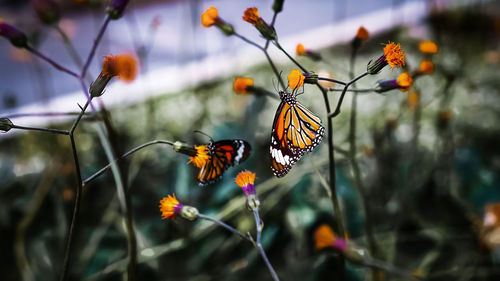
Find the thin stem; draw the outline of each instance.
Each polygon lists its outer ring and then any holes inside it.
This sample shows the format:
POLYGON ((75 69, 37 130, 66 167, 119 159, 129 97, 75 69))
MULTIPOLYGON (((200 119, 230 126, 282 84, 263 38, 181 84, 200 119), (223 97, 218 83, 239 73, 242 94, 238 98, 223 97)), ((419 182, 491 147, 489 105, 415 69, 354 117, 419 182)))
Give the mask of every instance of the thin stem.
POLYGON ((275 281, 279 281, 279 279, 268 258, 262 246, 261 242, 261 238, 262 226, 260 217, 258 212, 258 208, 257 208, 253 210, 256 226, 257 235, 257 239, 256 244, 259 249, 261 255, 272 276, 275 281))
POLYGON ((81 77, 85 77, 87 73, 89 66, 97 48, 109 23, 111 19, 108 14, 106 14, 104 22, 101 27, 95 40, 94 41, 92 48, 88 56, 85 64, 83 68, 81 73, 81 77))
POLYGON ((73 245, 73 238, 76 228, 78 224, 78 218, 81 201, 82 186, 81 181, 81 174, 76 146, 76 145, 72 131, 69 136, 71 143, 77 178, 77 185, 74 208, 67 240, 64 257, 63 267, 60 280, 62 281, 67 280, 68 271, 68 267, 70 263, 70 259, 73 245))
POLYGON ((10 126, 15 129, 27 130, 31 130, 47 132, 58 134, 67 135, 69 135, 69 132, 65 130, 60 130, 47 128, 31 127, 15 125, 14 124, 10 126))
POLYGON ((64 45, 65 45, 67 50, 73 61, 80 70, 83 66, 83 63, 81 58, 75 48, 67 34, 66 34, 64 30, 62 30, 58 24, 53 25, 53 26, 55 30, 56 29, 62 38, 64 45))
POLYGON ((340 112, 340 108, 342 104, 344 98, 347 91, 348 87, 360 79, 369 74, 368 72, 365 72, 349 82, 345 85, 334 112, 329 114, 329 118, 333 118, 339 114, 340 112))
POLYGON ((228 225, 221 221, 206 215, 201 214, 197 214, 199 218, 207 220, 217 224, 221 226, 239 236, 245 240, 249 241, 249 242, 253 243, 253 241, 247 236, 240 232, 234 228, 228 225))
POLYGON ((346 83, 342 81, 334 79, 322 77, 318 77, 318 80, 323 80, 332 82, 343 85, 346 85, 346 83))
POLYGON ((78 124, 85 113, 86 108, 88 107, 91 102, 92 98, 91 96, 87 101, 83 108, 82 108, 80 113, 77 117, 72 125, 71 129, 70 130, 70 134, 73 135, 74 131, 75 131, 78 124))
MULTIPOLYGON (((139 146, 132 149, 113 161, 113 163, 117 163, 118 161, 123 159, 140 150, 146 147, 156 144, 164 144, 173 145, 173 143, 169 141, 163 140, 155 140, 143 144, 139 146)), ((111 167, 112 163, 110 163, 86 179, 82 182, 83 186, 85 186, 103 173, 108 169, 111 167)))
MULTIPOLYGON (((275 27, 274 26, 277 16, 278 13, 276 12, 274 12, 271 23, 270 24, 271 27, 275 27)), ((267 39, 266 42, 264 49, 265 50, 267 50, 269 46, 271 40, 267 39)))
POLYGON ((274 42, 277 48, 283 52, 288 58, 304 72, 308 73, 310 72, 306 69, 291 56, 283 49, 277 40, 274 42))
MULTIPOLYGON (((345 92, 361 93, 365 93, 374 92, 377 90, 373 88, 369 88, 367 89, 349 89, 345 92)), ((329 88, 328 91, 335 92, 342 92, 345 90, 343 89, 329 88)))
POLYGON ((246 42, 247 43, 252 45, 256 47, 261 50, 264 50, 264 48, 256 43, 239 34, 235 32, 234 35, 239 38, 246 42))
POLYGON ((24 48, 36 56, 47 62, 53 66, 57 69, 70 75, 79 79, 80 79, 80 76, 74 72, 60 65, 51 59, 41 53, 35 49, 29 46, 27 46, 24 48))
POLYGON ((40 113, 19 113, 3 116, 0 118, 9 118, 30 117, 44 117, 63 116, 71 116, 78 115, 82 112, 63 112, 57 113, 59 112, 44 112, 40 113))
POLYGON ((264 50, 264 53, 270 65, 278 80, 278 81, 283 89, 287 88, 286 87, 284 82, 281 76, 273 62, 268 53, 267 50, 264 50))

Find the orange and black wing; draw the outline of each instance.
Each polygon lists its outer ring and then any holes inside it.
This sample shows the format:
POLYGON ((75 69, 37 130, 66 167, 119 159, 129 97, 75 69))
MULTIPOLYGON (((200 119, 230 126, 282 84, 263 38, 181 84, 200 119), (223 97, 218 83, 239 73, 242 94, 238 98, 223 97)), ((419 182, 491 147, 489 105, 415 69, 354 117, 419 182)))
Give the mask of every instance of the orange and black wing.
POLYGON ((307 152, 311 151, 320 143, 324 133, 324 128, 321 123, 321 120, 301 104, 295 101, 291 103, 282 100, 276 112, 272 128, 270 149, 271 163, 271 167, 274 175, 278 177, 282 177, 286 175, 294 164, 307 152))
POLYGON ((209 144, 210 158, 204 166, 200 170, 198 175, 199 185, 205 186, 214 182, 221 178, 225 170, 232 166, 240 163, 248 158, 251 148, 250 144, 243 140, 236 139, 232 140, 221 140, 209 144))

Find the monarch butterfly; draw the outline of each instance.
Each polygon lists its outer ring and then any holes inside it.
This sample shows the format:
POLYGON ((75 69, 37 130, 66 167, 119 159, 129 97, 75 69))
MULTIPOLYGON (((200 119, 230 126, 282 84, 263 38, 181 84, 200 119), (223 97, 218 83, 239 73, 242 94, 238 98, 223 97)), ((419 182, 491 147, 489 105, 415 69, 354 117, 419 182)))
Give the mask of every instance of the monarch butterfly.
POLYGON ((240 139, 235 139, 231 140, 226 140, 212 141, 207 145, 208 153, 210 157, 200 170, 197 177, 199 181, 199 186, 205 186, 214 182, 221 178, 225 170, 226 170, 231 166, 238 164, 247 159, 250 153, 251 147, 249 143, 240 139))
POLYGON ((294 93, 289 93, 285 91, 279 91, 281 102, 276 112, 272 128, 270 149, 271 163, 271 168, 275 177, 282 177, 286 175, 294 164, 307 152, 311 152, 321 141, 324 134, 324 128, 319 117, 316 116, 299 102, 298 102, 294 93))

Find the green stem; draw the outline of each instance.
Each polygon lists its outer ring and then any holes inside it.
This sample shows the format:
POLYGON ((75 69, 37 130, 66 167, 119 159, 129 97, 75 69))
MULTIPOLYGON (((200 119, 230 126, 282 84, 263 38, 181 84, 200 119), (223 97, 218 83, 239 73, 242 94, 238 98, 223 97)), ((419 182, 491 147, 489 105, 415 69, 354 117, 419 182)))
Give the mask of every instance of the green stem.
POLYGON ((68 135, 69 135, 69 132, 65 130, 60 130, 47 128, 31 127, 15 125, 14 124, 10 126, 14 129, 29 130, 48 132, 57 134, 68 135))
POLYGON ((207 220, 217 224, 237 235, 241 237, 241 238, 250 242, 253 243, 253 239, 252 241, 248 236, 246 236, 242 233, 234 228, 228 225, 221 221, 203 214, 198 214, 198 216, 199 218, 207 220))
POLYGON ((163 140, 155 140, 143 144, 139 146, 132 149, 113 161, 113 162, 108 164, 97 172, 92 175, 86 179, 82 182, 83 186, 85 186, 103 173, 111 167, 112 163, 116 163, 119 161, 142 149, 155 144, 164 144, 173 145, 173 143, 169 141, 163 140))
POLYGON ((275 281, 279 281, 279 278, 271 264, 262 246, 261 242, 261 238, 262 226, 260 217, 258 212, 258 208, 257 208, 253 210, 256 225, 257 239, 256 244, 262 257, 272 276, 275 281))

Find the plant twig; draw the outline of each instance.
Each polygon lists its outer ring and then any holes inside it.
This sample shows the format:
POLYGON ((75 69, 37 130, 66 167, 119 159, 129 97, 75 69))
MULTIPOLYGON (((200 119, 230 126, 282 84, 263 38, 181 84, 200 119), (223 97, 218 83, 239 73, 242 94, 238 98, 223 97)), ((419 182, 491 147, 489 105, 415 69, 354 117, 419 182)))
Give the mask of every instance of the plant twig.
POLYGON ((343 90, 336 107, 335 111, 331 113, 330 112, 328 118, 333 118, 337 116, 340 112, 340 108, 342 104, 346 92, 350 85, 351 85, 360 79, 368 75, 368 72, 366 72, 353 79, 345 85, 343 90))
POLYGON ((263 226, 258 212, 258 208, 257 208, 253 210, 256 225, 257 237, 256 244, 262 257, 272 276, 275 281, 279 281, 279 279, 268 258, 262 246, 261 241, 261 234, 263 226))
POLYGON ((199 218, 207 220, 217 224, 237 235, 244 239, 252 243, 253 243, 253 239, 252 241, 250 238, 234 228, 228 225, 221 221, 206 215, 202 214, 198 214, 198 216, 199 218))
POLYGON ((41 53, 35 49, 34 50, 31 46, 27 46, 24 48, 36 56, 44 60, 50 64, 57 69, 79 79, 80 79, 80 76, 74 72, 62 66, 46 56, 41 53))
MULTIPOLYGON (((140 150, 149 146, 156 144, 164 144, 173 145, 173 143, 169 141, 163 140, 155 140, 143 144, 139 146, 132 149, 113 161, 113 163, 115 163, 122 159, 123 159, 140 150)), ((89 177, 82 182, 83 186, 85 186, 103 173, 112 166, 111 162, 104 167, 100 169, 100 170, 89 177)))
POLYGON ((107 13, 104 20, 104 21, 93 44, 92 48, 88 56, 84 66, 81 73, 81 77, 85 77, 87 73, 90 63, 94 56, 96 50, 111 19, 107 13))
POLYGON ((10 126, 14 129, 29 130, 31 130, 40 131, 54 133, 56 134, 69 135, 69 132, 65 130, 61 130, 46 128, 33 127, 21 126, 13 124, 10 126))

